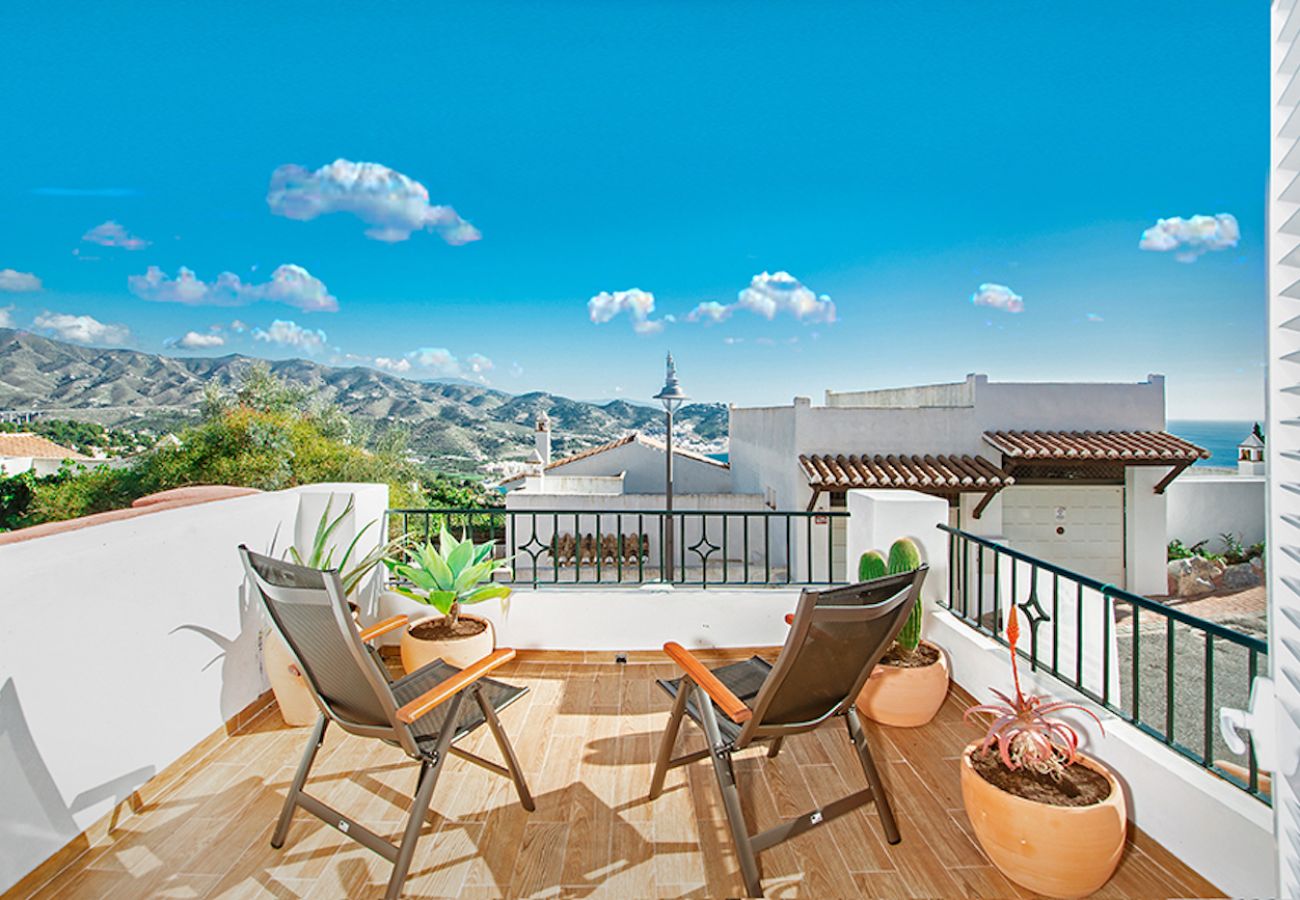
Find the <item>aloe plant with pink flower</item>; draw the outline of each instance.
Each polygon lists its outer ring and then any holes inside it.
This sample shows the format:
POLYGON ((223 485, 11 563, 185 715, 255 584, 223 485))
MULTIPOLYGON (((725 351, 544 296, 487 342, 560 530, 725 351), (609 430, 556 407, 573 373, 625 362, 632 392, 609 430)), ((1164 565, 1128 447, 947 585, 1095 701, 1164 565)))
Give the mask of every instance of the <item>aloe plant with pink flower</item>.
POLYGON ((1010 651, 1014 688, 1014 697, 992 688, 998 702, 978 704, 966 709, 965 718, 982 713, 993 716, 978 752, 985 756, 995 744, 1002 762, 1008 770, 1027 769, 1059 779, 1065 768, 1076 762, 1080 737, 1076 729, 1055 715, 1066 710, 1075 710, 1089 716, 1102 728, 1101 720, 1090 710, 1076 703, 1057 701, 1043 695, 1027 694, 1022 691, 1018 670, 1016 647, 1019 636, 1019 626, 1015 606, 1010 611, 1006 630, 1010 651))

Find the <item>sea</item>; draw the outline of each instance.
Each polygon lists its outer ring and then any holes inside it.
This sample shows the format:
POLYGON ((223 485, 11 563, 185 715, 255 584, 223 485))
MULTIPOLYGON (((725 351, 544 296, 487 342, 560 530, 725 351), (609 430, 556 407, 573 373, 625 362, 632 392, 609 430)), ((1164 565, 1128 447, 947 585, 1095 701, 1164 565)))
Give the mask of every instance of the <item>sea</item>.
MULTIPOLYGON (((1243 420, 1168 420, 1167 431, 1210 451, 1210 458, 1197 462, 1198 466, 1236 468, 1237 459, 1237 446, 1251 431, 1256 422, 1243 420)), ((728 453, 710 453, 710 457, 723 462, 728 462, 728 453)))
POLYGON ((1207 449, 1211 454, 1209 459, 1198 461, 1197 466, 1226 467, 1235 468, 1237 463, 1237 448, 1239 443, 1248 436, 1256 422, 1243 420, 1224 421, 1192 420, 1168 420, 1166 431, 1207 449))

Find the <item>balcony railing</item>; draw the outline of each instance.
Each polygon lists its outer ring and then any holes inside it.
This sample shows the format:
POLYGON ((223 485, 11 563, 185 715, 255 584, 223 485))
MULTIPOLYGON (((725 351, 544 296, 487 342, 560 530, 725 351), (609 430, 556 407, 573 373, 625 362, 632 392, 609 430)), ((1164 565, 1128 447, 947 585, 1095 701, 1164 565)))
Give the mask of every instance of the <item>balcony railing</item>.
POLYGON ((827 585, 844 582, 842 531, 837 535, 833 523, 848 516, 845 511, 675 510, 670 517, 662 510, 434 508, 388 510, 389 532, 422 539, 435 537, 443 525, 455 535, 470 534, 476 542, 493 542, 512 570, 505 582, 527 585, 633 585, 658 582, 705 586, 827 585), (672 560, 666 558, 665 526, 670 520, 673 531, 672 560))
POLYGON ((1262 788, 1253 744, 1242 758, 1231 752, 1217 730, 1220 707, 1246 708, 1253 680, 1267 664, 1266 641, 1028 555, 985 538, 940 525, 950 535, 948 608, 962 622, 1005 646, 1005 613, 1012 602, 1022 613, 1022 633, 1028 631, 1028 648, 1021 641, 1020 652, 1034 670, 1047 672, 1158 741, 1266 803, 1271 801, 1267 788, 1262 788))

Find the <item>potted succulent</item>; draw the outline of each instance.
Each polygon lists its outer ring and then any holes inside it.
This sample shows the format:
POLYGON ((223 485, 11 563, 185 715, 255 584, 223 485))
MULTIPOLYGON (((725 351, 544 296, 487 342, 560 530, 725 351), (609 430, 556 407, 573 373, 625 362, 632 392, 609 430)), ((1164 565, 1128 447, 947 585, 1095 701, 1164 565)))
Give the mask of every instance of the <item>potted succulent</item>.
MULTIPOLYGON (((396 538, 386 544, 376 546, 359 559, 352 559, 363 537, 376 522, 372 521, 361 528, 336 560, 338 548, 330 539, 340 525, 352 512, 356 504, 350 495, 344 509, 335 519, 330 517, 335 497, 331 495, 317 524, 310 549, 305 556, 292 546, 286 552, 293 563, 321 570, 338 569, 354 620, 359 625, 359 607, 351 599, 363 580, 385 557, 394 552, 406 542, 405 536, 396 538)), ((264 633, 262 662, 285 723, 292 726, 307 725, 315 722, 319 713, 311 694, 289 650, 278 633, 268 626, 264 633)))
MULTIPOLYGON (((920 638, 924 614, 922 599, 918 597, 910 616, 895 641, 876 666, 858 698, 857 705, 863 715, 882 724, 898 727, 916 727, 926 724, 936 715, 947 694, 949 682, 948 661, 939 647, 920 638)), ((913 571, 921 565, 920 551, 914 541, 902 537, 891 546, 887 561, 877 550, 863 554, 859 563, 859 581, 866 581, 886 575, 913 571)))
POLYGON ((1021 692, 1015 649, 1019 634, 1015 607, 1011 608, 1007 626, 1015 691, 1013 698, 995 690, 997 702, 971 706, 965 716, 985 714, 993 717, 983 740, 970 743, 962 754, 960 779, 965 809, 981 846, 1003 875, 1032 891, 1052 897, 1075 898, 1089 895, 1104 885, 1120 862, 1126 838, 1126 807, 1120 783, 1103 764, 1078 752, 1079 733, 1053 715, 1067 709, 1079 710, 1101 723, 1093 713, 1079 705, 1021 692))
POLYGON ((510 588, 492 581, 493 576, 511 571, 492 557, 493 543, 474 544, 467 536, 457 540, 443 527, 436 548, 432 542, 412 547, 404 560, 385 559, 384 563, 398 580, 392 589, 404 596, 434 608, 439 613, 410 621, 402 635, 400 649, 403 668, 409 673, 434 660, 441 659, 451 665, 462 668, 492 653, 495 640, 491 622, 483 618, 462 613, 462 607, 494 599, 505 599, 511 594, 510 588))

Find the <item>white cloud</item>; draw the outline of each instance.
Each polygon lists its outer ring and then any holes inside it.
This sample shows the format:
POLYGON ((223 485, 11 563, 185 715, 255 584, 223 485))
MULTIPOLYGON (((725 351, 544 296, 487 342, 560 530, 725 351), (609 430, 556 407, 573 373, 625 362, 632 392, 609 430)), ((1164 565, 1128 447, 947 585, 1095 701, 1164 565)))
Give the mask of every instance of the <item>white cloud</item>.
POLYGON ((1091 323, 1099 323, 1104 321, 1103 317, 1096 313, 1090 312, 1085 315, 1085 320, 1091 323))
POLYGON ((699 304, 685 317, 688 322, 704 322, 708 324, 717 324, 729 318, 733 308, 715 301, 707 301, 699 304))
POLYGON ((1155 225, 1143 231, 1139 245, 1140 249, 1159 252, 1173 251, 1176 260, 1186 263, 1194 262, 1203 254, 1210 251, 1217 251, 1237 246, 1240 235, 1238 222, 1232 214, 1221 213, 1217 215, 1194 215, 1188 219, 1177 217, 1159 219, 1155 225))
POLYGON ((971 303, 977 306, 994 308, 1010 313, 1021 313, 1024 308, 1023 297, 1017 294, 1007 286, 993 283, 982 283, 971 296, 971 303))
POLYGON ((607 323, 623 312, 632 319, 634 331, 639 334, 646 335, 662 332, 667 317, 663 320, 652 320, 648 317, 653 313, 655 306, 654 295, 649 292, 635 288, 623 291, 602 292, 589 299, 588 304, 589 318, 595 324, 607 323))
POLYGON ((509 374, 513 377, 517 378, 522 376, 524 372, 523 367, 517 362, 512 362, 508 370, 509 374))
POLYGON ((787 272, 781 271, 774 273, 764 272, 753 277, 749 286, 739 293, 736 305, 771 320, 779 313, 789 313, 801 321, 833 323, 836 319, 836 308, 829 296, 816 294, 787 272))
POLYGON ((365 233, 372 239, 389 242, 405 241, 417 230, 433 231, 449 244, 460 245, 481 239, 481 234, 474 226, 460 217, 451 206, 430 205, 428 191, 422 184, 381 164, 339 159, 312 172, 301 166, 291 164, 279 166, 272 174, 267 201, 273 214, 304 221, 335 212, 351 213, 370 226, 365 233))
POLYGON ((226 339, 219 334, 190 331, 175 342, 176 346, 187 349, 209 349, 224 346, 226 339))
POLYGON ((465 363, 471 373, 478 375, 483 375, 493 370, 494 366, 493 361, 484 355, 479 353, 475 353, 470 355, 466 358, 465 363))
POLYGON ((729 336, 723 338, 723 343, 727 345, 734 345, 744 343, 744 338, 729 336))
POLYGON ((36 317, 33 324, 37 328, 60 339, 71 342, 85 344, 123 344, 130 339, 130 330, 124 325, 103 323, 88 315, 73 315, 46 311, 36 317))
POLYGON ((421 348, 405 354, 413 364, 438 374, 451 376, 460 374, 460 364, 456 357, 446 348, 421 348))
POLYGON ((0 291, 25 293, 30 292, 39 292, 42 288, 41 280, 33 274, 21 272, 11 269, 0 269, 0 291))
POLYGON ((150 245, 149 241, 131 234, 120 224, 110 219, 91 229, 83 235, 81 240, 108 247, 116 247, 132 251, 144 249, 150 245))
POLYGON ((15 305, 0 307, 0 328, 10 328, 14 327, 14 319, 12 315, 15 305))
POLYGON ((232 272, 221 272, 213 283, 202 282, 191 269, 181 266, 175 279, 170 278, 156 266, 150 266, 145 274, 128 276, 128 287, 136 296, 146 300, 194 305, 237 306, 259 301, 279 302, 309 312, 338 310, 338 302, 322 282, 300 266, 285 263, 272 272, 271 280, 260 284, 245 283, 232 272))
POLYGON ((374 361, 374 365, 379 368, 399 374, 408 373, 412 367, 411 363, 408 359, 402 358, 395 359, 384 357, 377 357, 374 361))
POLYGON ((248 330, 249 326, 241 320, 235 319, 230 323, 230 329, 235 332, 241 334, 248 330))
POLYGON ((303 328, 292 321, 275 320, 268 329, 255 328, 252 333, 255 340, 296 348, 310 354, 317 352, 325 347, 327 338, 323 331, 303 328))

